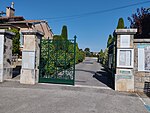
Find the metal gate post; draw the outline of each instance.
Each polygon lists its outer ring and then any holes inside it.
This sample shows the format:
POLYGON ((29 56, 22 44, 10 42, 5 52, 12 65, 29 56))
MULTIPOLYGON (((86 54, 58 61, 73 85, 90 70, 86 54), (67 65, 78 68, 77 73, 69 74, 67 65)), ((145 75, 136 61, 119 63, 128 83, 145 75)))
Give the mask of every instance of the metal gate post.
POLYGON ((74 84, 72 85, 75 85, 75 71, 76 59, 76 40, 77 38, 75 34, 74 39, 74 65, 73 74, 73 78, 74 84))

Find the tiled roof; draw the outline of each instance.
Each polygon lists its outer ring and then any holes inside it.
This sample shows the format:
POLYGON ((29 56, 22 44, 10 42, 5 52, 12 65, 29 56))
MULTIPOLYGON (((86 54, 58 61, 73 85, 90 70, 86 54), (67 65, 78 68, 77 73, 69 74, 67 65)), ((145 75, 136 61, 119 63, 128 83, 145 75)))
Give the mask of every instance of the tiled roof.
POLYGON ((22 21, 17 21, 7 22, 10 23, 14 24, 17 23, 37 23, 42 21, 40 20, 24 20, 22 21))
POLYGON ((9 27, 19 29, 18 27, 11 24, 0 24, 0 28, 4 29, 5 28, 11 28, 9 27))
POLYGON ((6 20, 13 19, 22 20, 26 20, 21 16, 14 16, 10 17, 0 17, 0 20, 6 20))

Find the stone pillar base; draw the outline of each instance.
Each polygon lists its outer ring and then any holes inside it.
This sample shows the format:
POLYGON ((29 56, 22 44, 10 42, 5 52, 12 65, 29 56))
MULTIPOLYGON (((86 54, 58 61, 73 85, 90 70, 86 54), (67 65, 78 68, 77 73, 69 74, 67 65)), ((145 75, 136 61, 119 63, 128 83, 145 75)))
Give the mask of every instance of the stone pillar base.
POLYGON ((115 78, 115 90, 120 91, 134 92, 134 76, 132 75, 117 75, 116 73, 115 78))
POLYGON ((35 72, 34 68, 33 70, 27 70, 23 69, 22 71, 21 69, 21 73, 20 82, 22 84, 35 84, 35 75, 34 77, 35 73, 35 72))

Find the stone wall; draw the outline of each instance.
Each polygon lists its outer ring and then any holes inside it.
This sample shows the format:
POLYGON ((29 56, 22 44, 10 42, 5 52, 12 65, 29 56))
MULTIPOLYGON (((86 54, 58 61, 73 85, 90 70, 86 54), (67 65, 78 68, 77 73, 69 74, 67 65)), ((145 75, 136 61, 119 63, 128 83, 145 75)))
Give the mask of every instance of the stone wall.
POLYGON ((8 79, 12 78, 12 70, 11 66, 12 62, 12 37, 10 35, 6 35, 4 38, 4 79, 8 79))
POLYGON ((11 66, 12 60, 12 38, 15 34, 11 32, 7 31, 3 29, 3 31, 1 28, 0 33, 0 82, 2 82, 7 79, 12 78, 12 70, 11 66))
POLYGON ((138 60, 140 57, 141 59, 143 58, 139 55, 138 57, 138 49, 139 47, 137 46, 142 45, 140 46, 145 45, 150 45, 150 39, 146 39, 142 38, 140 39, 134 39, 134 71, 135 83, 134 81, 135 87, 135 91, 140 92, 138 91, 142 92, 145 91, 143 92, 148 92, 150 88, 149 86, 150 80, 150 71, 145 71, 143 70, 144 71, 139 71, 138 68, 139 63, 138 65, 138 60))
POLYGON ((134 68, 134 48, 133 50, 134 43, 133 45, 134 34, 138 31, 135 29, 118 29, 114 32, 117 34, 116 49, 116 62, 117 66, 116 66, 115 83, 115 90, 122 91, 129 91, 133 92, 134 90, 134 76, 133 72, 134 68))

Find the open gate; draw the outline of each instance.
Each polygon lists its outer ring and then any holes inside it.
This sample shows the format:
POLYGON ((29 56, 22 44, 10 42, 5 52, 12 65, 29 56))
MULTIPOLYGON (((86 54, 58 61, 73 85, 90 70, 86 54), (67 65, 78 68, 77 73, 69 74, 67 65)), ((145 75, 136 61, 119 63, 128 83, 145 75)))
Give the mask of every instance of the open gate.
POLYGON ((72 40, 60 40, 42 39, 41 42, 40 57, 39 74, 39 82, 42 83, 48 83, 65 84, 74 85, 75 77, 75 62, 76 44, 76 37, 72 40))

